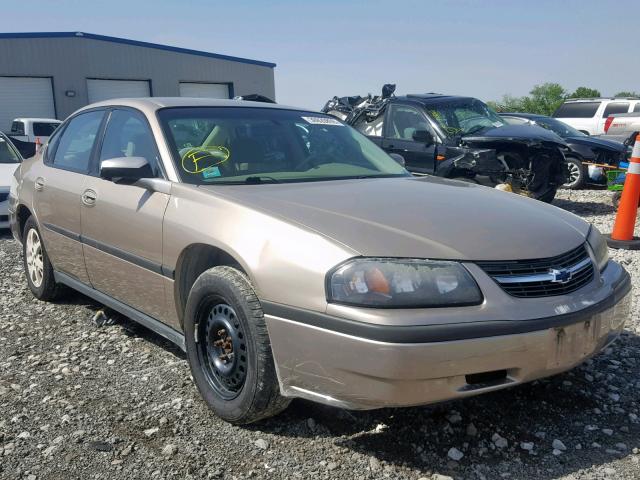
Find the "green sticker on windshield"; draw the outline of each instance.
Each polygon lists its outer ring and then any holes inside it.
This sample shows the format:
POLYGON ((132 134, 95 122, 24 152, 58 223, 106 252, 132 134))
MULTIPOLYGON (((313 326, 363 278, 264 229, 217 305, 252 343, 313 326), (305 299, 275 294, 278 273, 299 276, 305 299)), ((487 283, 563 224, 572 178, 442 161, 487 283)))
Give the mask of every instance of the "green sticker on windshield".
POLYGON ((202 172, 202 176, 204 179, 208 179, 222 176, 219 167, 215 167, 210 167, 203 170, 202 172))

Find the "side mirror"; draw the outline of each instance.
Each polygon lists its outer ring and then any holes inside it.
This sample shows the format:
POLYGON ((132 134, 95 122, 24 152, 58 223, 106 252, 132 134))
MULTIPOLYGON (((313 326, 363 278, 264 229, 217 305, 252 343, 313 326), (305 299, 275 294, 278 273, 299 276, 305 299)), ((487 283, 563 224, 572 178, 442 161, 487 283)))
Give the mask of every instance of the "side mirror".
POLYGON ((427 144, 428 145, 430 145, 434 143, 434 139, 432 133, 427 130, 417 130, 413 133, 412 137, 414 141, 427 144))
POLYGON ((150 163, 143 157, 118 157, 110 159, 103 160, 100 169, 100 177, 106 180, 113 181, 117 183, 131 183, 144 178, 151 178, 154 176, 150 163))
POLYGON ((405 160, 403 156, 399 154, 395 153, 390 153, 389 156, 395 161, 403 167, 405 167, 405 160))

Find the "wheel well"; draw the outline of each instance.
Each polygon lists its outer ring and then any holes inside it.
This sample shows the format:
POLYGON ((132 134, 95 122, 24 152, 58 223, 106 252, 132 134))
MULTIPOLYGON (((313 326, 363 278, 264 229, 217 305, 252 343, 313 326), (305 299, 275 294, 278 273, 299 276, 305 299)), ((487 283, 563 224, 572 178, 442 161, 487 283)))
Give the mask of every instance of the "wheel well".
POLYGON ((26 222, 31 215, 32 215, 30 211, 27 207, 23 205, 19 205, 16 212, 17 220, 19 226, 19 230, 18 234, 21 240, 26 222))
POLYGON ((193 244, 183 250, 178 259, 174 276, 174 295, 178 316, 181 324, 183 324, 183 318, 188 296, 191 289, 196 280, 204 271, 217 266, 231 266, 241 271, 246 274, 246 272, 234 257, 222 249, 206 244, 193 244))

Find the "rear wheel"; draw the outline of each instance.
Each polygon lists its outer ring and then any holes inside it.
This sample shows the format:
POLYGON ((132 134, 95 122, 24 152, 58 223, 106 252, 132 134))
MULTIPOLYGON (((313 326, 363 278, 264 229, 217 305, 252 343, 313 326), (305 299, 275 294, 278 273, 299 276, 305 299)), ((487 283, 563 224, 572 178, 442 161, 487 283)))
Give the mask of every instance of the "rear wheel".
POLYGON ((56 283, 52 265, 45 250, 41 235, 34 217, 29 217, 26 221, 22 236, 23 240, 23 263, 28 285, 34 296, 40 300, 47 301, 53 300, 59 297, 63 291, 63 286, 56 283))
POLYGON ((566 161, 567 165, 568 173, 568 181, 562 186, 565 188, 574 190, 583 188, 586 183, 587 172, 585 167, 581 161, 576 158, 572 157, 567 157, 566 161))
POLYGON ((248 424, 277 414, 288 406, 289 400, 281 396, 269 339, 260 303, 247 277, 236 269, 226 266, 219 266, 206 271, 195 282, 188 297, 184 329, 186 338, 187 356, 194 380, 201 394, 211 409, 222 419, 235 424, 248 424))

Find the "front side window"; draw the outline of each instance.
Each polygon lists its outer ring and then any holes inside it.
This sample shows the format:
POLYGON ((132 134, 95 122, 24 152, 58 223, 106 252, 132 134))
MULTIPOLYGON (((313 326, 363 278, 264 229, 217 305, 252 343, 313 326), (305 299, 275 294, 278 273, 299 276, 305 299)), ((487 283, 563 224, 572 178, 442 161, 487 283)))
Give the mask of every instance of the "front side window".
POLYGON ((389 138, 413 141, 413 137, 416 131, 428 131, 433 134, 426 118, 419 110, 414 107, 406 105, 391 105, 389 115, 387 135, 389 138))
POLYGON ((172 152, 181 179, 186 183, 199 184, 242 184, 315 181, 370 177, 408 176, 408 172, 366 137, 333 117, 318 113, 265 108, 227 107, 205 107, 201 108, 170 108, 159 110, 158 115, 172 152))
POLYGON ((633 112, 640 112, 640 102, 636 103, 634 107, 633 112))
POLYGON ((18 153, 8 141, 0 135, 0 164, 15 164, 20 163, 21 159, 18 153))
POLYGON ((34 122, 33 127, 34 135, 38 137, 49 137, 55 130, 59 125, 59 123, 41 122, 34 122))
POLYGON ((494 111, 481 101, 473 98, 463 98, 454 100, 448 99, 440 101, 435 101, 426 106, 427 111, 430 115, 448 136, 464 136, 476 133, 486 128, 503 127, 507 123, 497 115, 494 111))
POLYGON ((611 114, 623 113, 627 113, 629 109, 630 103, 626 102, 610 102, 605 108, 603 112, 603 118, 607 118, 611 114))
POLYGON ((82 172, 87 172, 95 139, 97 135, 104 115, 104 111, 93 111, 78 115, 71 120, 58 140, 53 159, 54 166, 61 168, 82 172))
POLYGON ((149 162, 156 177, 159 173, 158 166, 158 153, 153 136, 144 116, 140 113, 129 110, 114 110, 110 114, 100 154, 100 161, 113 158, 126 157, 143 157, 149 162))

